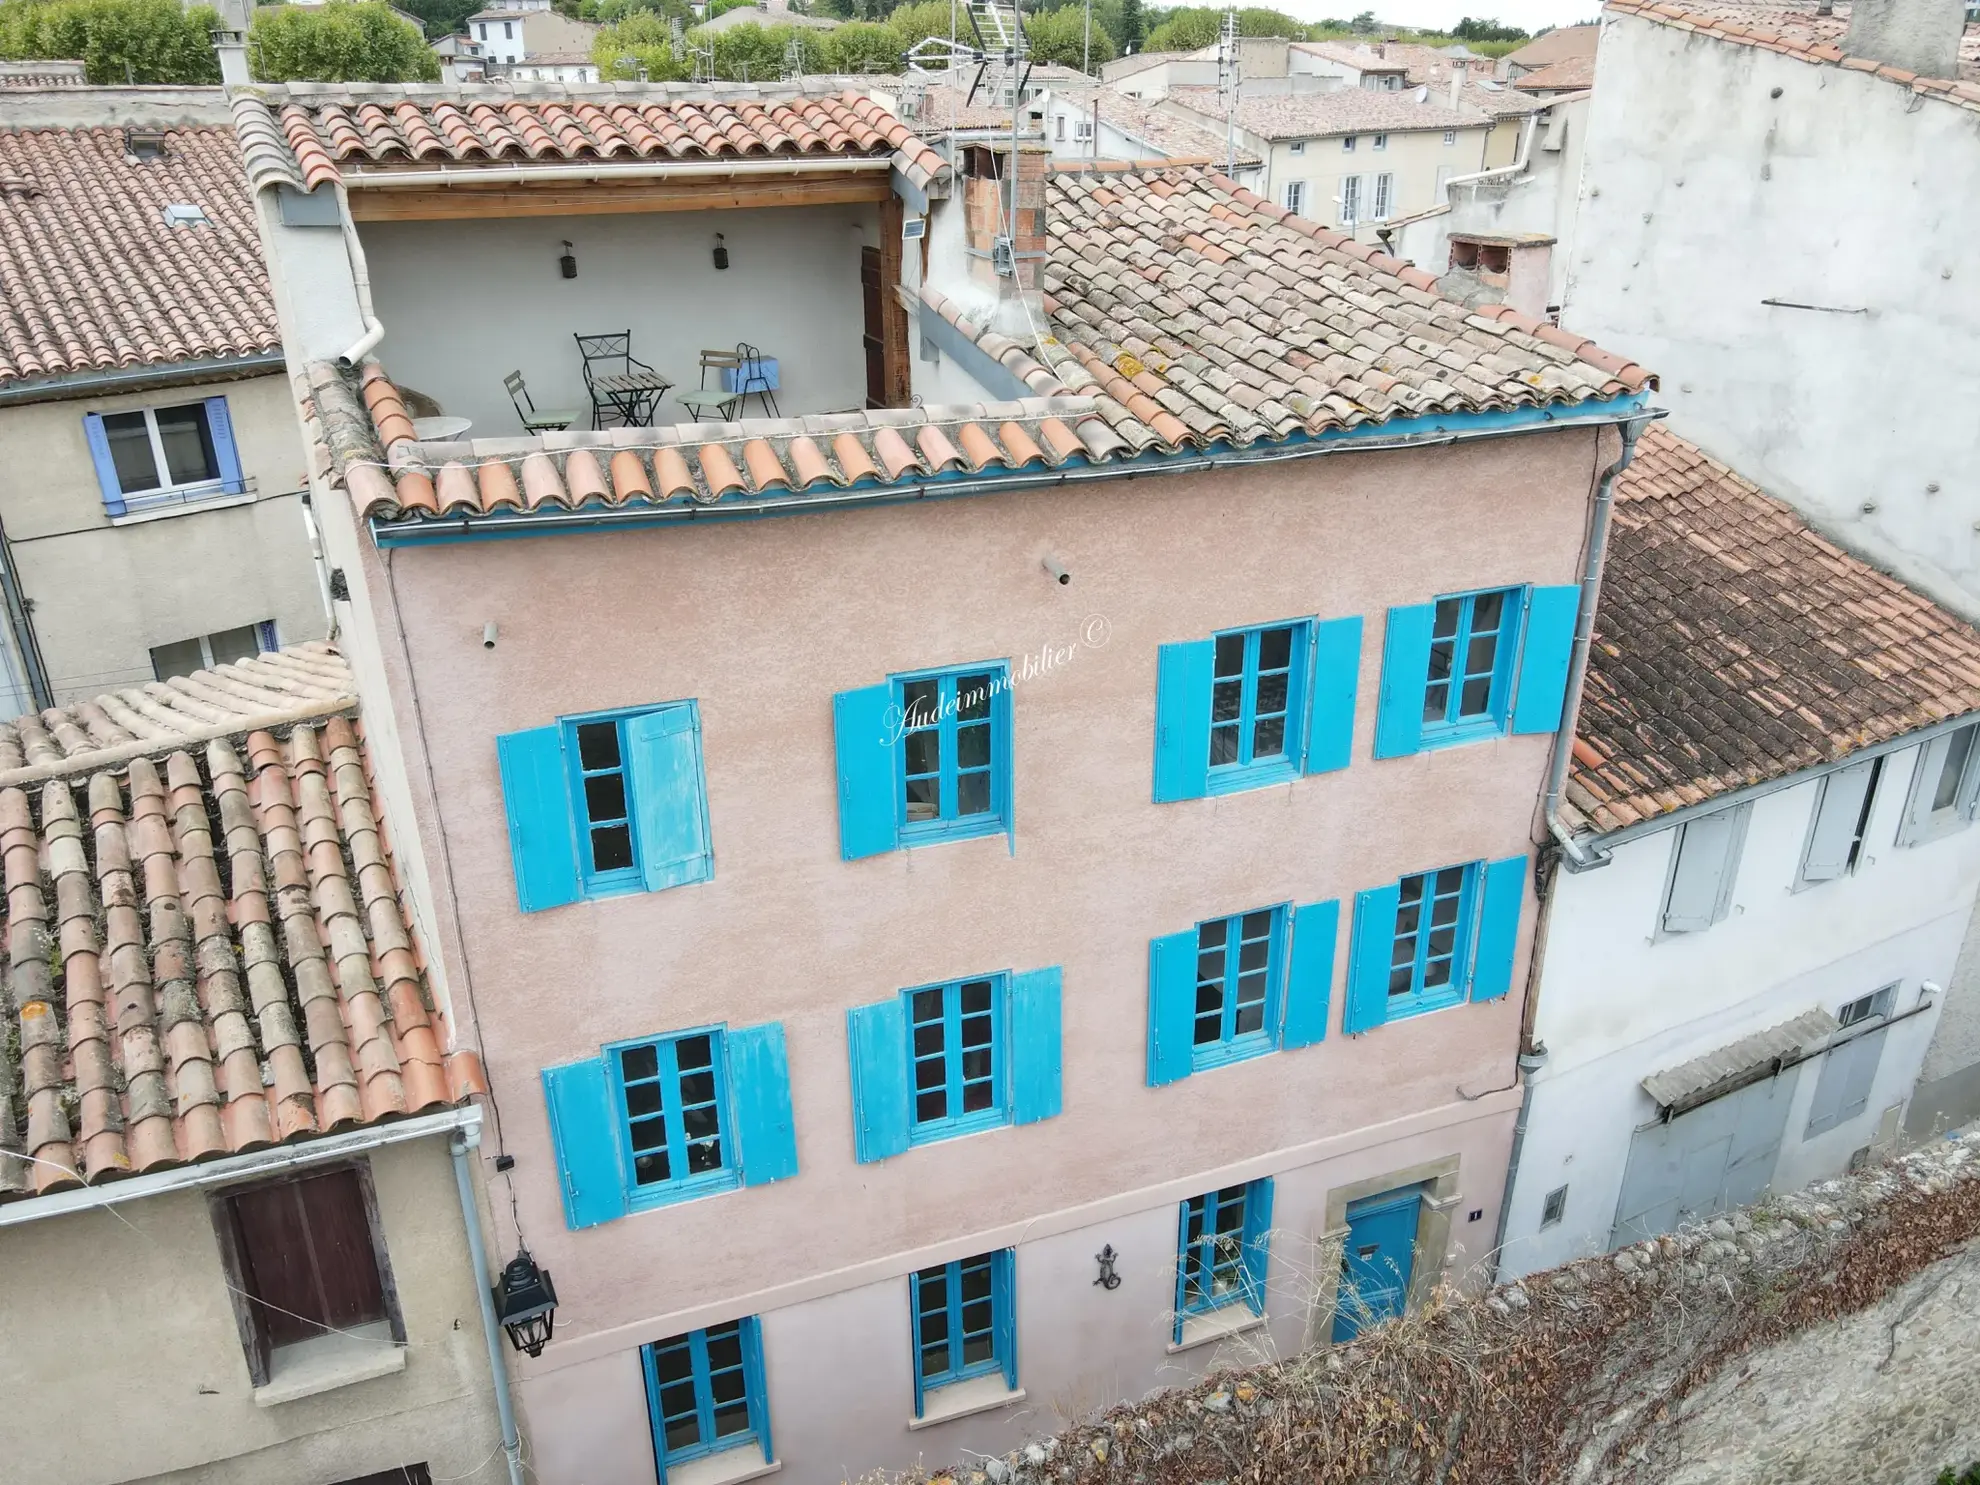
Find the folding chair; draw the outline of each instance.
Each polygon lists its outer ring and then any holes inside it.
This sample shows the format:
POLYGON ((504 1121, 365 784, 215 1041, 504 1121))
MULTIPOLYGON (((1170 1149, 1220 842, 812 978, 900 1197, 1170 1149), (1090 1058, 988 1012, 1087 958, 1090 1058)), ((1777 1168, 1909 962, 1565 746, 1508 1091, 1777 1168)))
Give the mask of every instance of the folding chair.
POLYGON ((561 431, 569 428, 583 416, 581 410, 537 410, 529 396, 521 373, 518 369, 506 375, 503 380, 520 419, 527 432, 561 431))
POLYGON ((739 343, 734 350, 703 350, 700 354, 701 384, 699 388, 676 394, 676 400, 699 421, 707 421, 706 414, 712 411, 723 421, 733 421, 749 396, 757 396, 770 417, 780 416, 764 353, 746 343, 739 343), (724 378, 733 384, 733 390, 707 387, 707 378, 710 370, 733 374, 724 378))

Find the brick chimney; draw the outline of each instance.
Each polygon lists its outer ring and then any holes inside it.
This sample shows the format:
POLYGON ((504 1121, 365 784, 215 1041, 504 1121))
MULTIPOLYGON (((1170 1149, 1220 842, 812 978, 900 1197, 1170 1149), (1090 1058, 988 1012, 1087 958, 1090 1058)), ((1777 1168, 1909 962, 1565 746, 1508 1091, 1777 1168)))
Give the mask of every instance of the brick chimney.
POLYGON ((1933 79, 1957 79, 1958 51, 1964 24, 1964 0, 1854 0, 1843 50, 1851 55, 1876 60, 1933 79))
POLYGON ((976 302, 994 301, 990 322, 1000 333, 1031 335, 1031 326, 1044 324, 1040 292, 1044 257, 1048 247, 1045 201, 1050 145, 1038 140, 1011 141, 1008 137, 960 144, 970 295, 976 302), (1011 236, 1011 192, 1015 192, 1015 236, 1011 236))

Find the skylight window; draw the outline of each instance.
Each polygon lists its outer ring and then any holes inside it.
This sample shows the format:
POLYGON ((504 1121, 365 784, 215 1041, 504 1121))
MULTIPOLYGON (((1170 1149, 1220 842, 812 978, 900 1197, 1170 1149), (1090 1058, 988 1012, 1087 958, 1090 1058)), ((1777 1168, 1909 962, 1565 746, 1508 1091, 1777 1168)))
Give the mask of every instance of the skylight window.
POLYGON ((163 209, 164 219, 168 226, 177 227, 211 226, 211 221, 201 205, 185 203, 167 204, 163 209))

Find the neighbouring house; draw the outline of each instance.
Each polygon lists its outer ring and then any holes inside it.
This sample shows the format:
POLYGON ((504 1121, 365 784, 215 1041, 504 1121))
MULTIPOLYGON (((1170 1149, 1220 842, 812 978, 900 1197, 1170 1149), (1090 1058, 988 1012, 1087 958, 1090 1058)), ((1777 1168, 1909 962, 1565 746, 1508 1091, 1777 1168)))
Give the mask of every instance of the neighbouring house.
MULTIPOLYGON (((1288 211, 1368 240, 1387 222, 1440 204, 1446 180, 1487 168, 1487 144, 1496 122, 1480 111, 1431 96, 1425 87, 1403 91, 1353 87, 1320 92, 1256 96, 1246 88, 1235 109, 1238 138, 1266 160, 1257 190, 1288 211)), ((1214 88, 1171 87, 1164 106, 1178 115, 1222 123, 1225 110, 1214 88)))
POLYGON ((1596 54, 1601 31, 1600 24, 1590 23, 1554 29, 1499 59, 1498 75, 1508 81, 1514 81, 1552 66, 1581 59, 1593 59, 1596 54))
POLYGON ((1568 58, 1533 71, 1521 74, 1512 85, 1518 92, 1537 97, 1549 98, 1588 91, 1594 86, 1596 58, 1592 53, 1568 58))
POLYGON ((549 81, 571 83, 597 83, 601 76, 600 69, 587 51, 578 52, 529 54, 516 61, 489 63, 484 75, 516 81, 549 81))
MULTIPOLYGON (((1970 619, 1980 617, 1980 478, 1973 461, 1972 409, 1980 398, 1980 369, 1961 349, 1980 335, 1980 296, 1967 292, 1971 204, 1980 201, 1980 28, 1946 0, 1916 0, 1825 15, 1815 5, 1722 3, 1684 12, 1619 0, 1608 7, 1586 144, 1583 194, 1563 312, 1570 321, 1660 367, 1674 429, 1797 510, 1830 538, 1970 619), (1866 404, 1863 386, 1901 376, 1908 393, 1866 404)), ((1980 1116, 1980 919, 1974 922, 1911 1111, 1959 1123, 1980 1116)))
POLYGON ((0 1040, 0 1258, 11 1278, 0 1292, 0 1386, 14 1403, 0 1417, 0 1447, 9 1481, 101 1485, 138 1479, 264 1485, 500 1478, 507 1388, 482 1261, 487 1218, 467 1160, 480 1135, 485 1076, 404 911, 392 840, 379 822, 352 677, 336 650, 310 643, 24 716, 0 728, 0 851, 5 865, 6 1029, 0 1040))
POLYGON ((1661 425, 1645 431, 1617 488, 1593 645, 1562 811, 1565 839, 1546 894, 1545 953, 1529 1000, 1533 1042, 1525 1134, 1509 1202, 1502 1271, 1515 1276, 1647 1237, 1843 1171, 1898 1141, 1980 886, 1980 829, 1972 829, 1980 768, 1980 631, 1823 539, 1792 511, 1661 425))
POLYGON ((431 43, 431 48, 441 61, 441 82, 448 83, 480 82, 486 79, 489 64, 482 44, 474 40, 470 33, 463 31, 438 38, 431 43))
POLYGON ((520 63, 539 56, 580 56, 588 59, 600 25, 569 17, 553 9, 550 0, 506 0, 501 4, 469 15, 464 24, 469 37, 481 47, 481 53, 491 65, 520 63))
POLYGON ((1470 1272, 1489 1252, 1516 1114, 1519 999, 1533 929, 1531 827, 1560 729, 1598 491, 1652 382, 1644 371, 1532 317, 1440 299, 1429 276, 1198 168, 1051 170, 1045 142, 969 135, 939 152, 868 98, 776 87, 623 85, 507 97, 419 88, 258 89, 235 103, 318 480, 314 491, 399 862, 449 987, 474 996, 520 1219, 562 1300, 555 1339, 518 1369, 538 1480, 718 1485, 780 1469, 805 1482, 1015 1444, 1046 1405, 1083 1409, 1196 1374, 1224 1356, 1327 1344, 1470 1272), (716 364, 706 398, 627 402, 643 373, 593 371, 603 416, 591 416, 571 335, 630 323, 634 358, 690 378, 697 347, 759 340, 780 384, 747 397, 755 354, 716 364), (421 443, 405 415, 400 375, 477 420, 472 437, 421 443), (497 340, 431 304, 435 285, 471 279, 505 307, 497 340), (520 363, 569 427, 520 431, 497 378, 520 363))
POLYGON ((1238 184, 1256 189, 1265 162, 1260 151, 1233 137, 1222 122, 1207 122, 1124 95, 1103 86, 1069 87, 1049 89, 1042 103, 1040 125, 1055 163, 1172 161, 1217 165, 1238 184))
POLYGON ((218 89, 104 89, 66 85, 8 91, 7 123, 0 130, 0 439, 0 582, 7 620, 0 653, 0 717, 65 704, 120 686, 178 675, 324 634, 328 611, 310 555, 302 449, 290 410, 275 314, 226 104, 218 89))

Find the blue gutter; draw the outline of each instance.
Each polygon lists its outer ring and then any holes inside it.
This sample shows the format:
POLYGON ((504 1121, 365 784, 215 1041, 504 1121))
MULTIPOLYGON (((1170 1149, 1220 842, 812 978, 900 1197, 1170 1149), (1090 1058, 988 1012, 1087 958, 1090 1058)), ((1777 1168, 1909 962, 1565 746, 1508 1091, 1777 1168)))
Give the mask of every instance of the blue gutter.
POLYGON ((627 528, 772 517, 807 512, 1079 484, 1098 479, 1125 479, 1243 467, 1330 454, 1399 451, 1535 432, 1610 425, 1642 415, 1648 394, 1640 393, 1560 407, 1441 414, 1333 430, 1240 449, 1225 441, 1193 453, 1147 452, 1128 458, 1049 469, 1039 464, 989 475, 953 472, 890 483, 870 480, 809 494, 789 491, 731 496, 709 505, 680 498, 671 504, 468 514, 368 522, 375 544, 381 548, 525 537, 606 527, 627 528))

